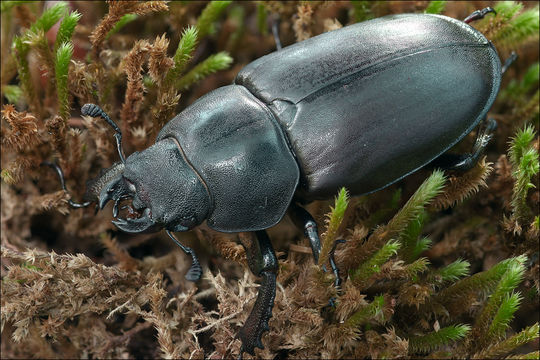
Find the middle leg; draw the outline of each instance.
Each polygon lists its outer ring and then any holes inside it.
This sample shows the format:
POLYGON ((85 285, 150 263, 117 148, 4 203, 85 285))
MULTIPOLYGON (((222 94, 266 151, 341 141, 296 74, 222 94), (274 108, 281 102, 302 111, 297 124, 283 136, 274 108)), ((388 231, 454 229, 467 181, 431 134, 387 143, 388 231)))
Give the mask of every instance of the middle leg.
POLYGON ((258 296, 251 312, 244 325, 240 330, 237 336, 242 342, 242 346, 240 352, 240 358, 244 351, 252 355, 255 355, 254 351, 255 347, 264 348, 261 339, 262 333, 269 330, 268 322, 271 316, 276 292, 276 279, 278 267, 278 262, 271 243, 266 231, 262 230, 239 237, 246 251, 247 261, 250 269, 254 275, 261 277, 261 284, 258 291, 258 296))
MULTIPOLYGON (((309 240, 315 263, 317 264, 319 259, 321 248, 321 243, 316 222, 312 216, 308 211, 293 202, 290 207, 290 215, 295 225, 304 230, 304 236, 309 240)), ((343 240, 336 240, 330 252, 329 257, 330 264, 335 278, 335 284, 337 288, 341 284, 341 280, 338 269, 334 260, 334 252, 337 244, 345 241, 343 240)))

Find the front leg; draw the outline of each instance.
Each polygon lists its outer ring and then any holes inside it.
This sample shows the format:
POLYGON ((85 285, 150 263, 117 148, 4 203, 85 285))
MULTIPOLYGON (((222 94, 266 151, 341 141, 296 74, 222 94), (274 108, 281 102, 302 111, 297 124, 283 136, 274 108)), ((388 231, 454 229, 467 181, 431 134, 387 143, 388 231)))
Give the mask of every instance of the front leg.
POLYGON ((188 281, 195 282, 199 280, 202 274, 202 268, 198 259, 194 251, 190 248, 184 245, 178 241, 171 231, 166 230, 167 235, 188 255, 190 255, 192 259, 192 264, 188 272, 185 277, 188 281))
POLYGON ((246 251, 247 262, 252 273, 261 277, 261 284, 258 291, 258 296, 251 312, 243 327, 240 330, 237 336, 242 342, 240 353, 240 357, 244 351, 255 356, 254 349, 256 347, 263 349, 264 347, 261 340, 262 333, 269 330, 268 322, 271 316, 276 292, 276 278, 278 267, 278 261, 267 233, 263 230, 255 232, 255 236, 241 236, 240 239, 246 251))

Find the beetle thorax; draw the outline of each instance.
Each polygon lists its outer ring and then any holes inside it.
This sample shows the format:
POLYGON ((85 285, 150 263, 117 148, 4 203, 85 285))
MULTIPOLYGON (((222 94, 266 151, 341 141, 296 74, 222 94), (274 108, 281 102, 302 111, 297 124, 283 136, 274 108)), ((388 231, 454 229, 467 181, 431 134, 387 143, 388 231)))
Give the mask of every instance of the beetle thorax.
POLYGON ((128 232, 153 231, 163 228, 173 231, 184 231, 194 227, 206 219, 210 208, 210 198, 202 180, 182 156, 181 150, 174 139, 164 139, 143 151, 134 153, 127 157, 123 178, 132 192, 133 200, 133 207, 137 213, 142 214, 139 218, 121 220, 114 223, 121 229, 128 232), (137 222, 145 222, 145 229, 141 230, 134 225, 136 231, 131 230, 129 225, 137 222))

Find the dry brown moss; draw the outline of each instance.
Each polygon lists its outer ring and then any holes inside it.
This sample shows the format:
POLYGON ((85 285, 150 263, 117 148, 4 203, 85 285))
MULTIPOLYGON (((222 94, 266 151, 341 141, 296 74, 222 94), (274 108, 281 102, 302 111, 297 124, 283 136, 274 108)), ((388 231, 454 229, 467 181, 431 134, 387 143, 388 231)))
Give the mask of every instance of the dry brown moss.
MULTIPOLYGON (((256 20, 264 13, 268 30, 274 13, 280 20, 281 41, 285 45, 358 21, 389 14, 424 10, 428 2, 236 2, 229 5, 193 44, 175 55, 189 25, 196 27, 207 3, 151 2, 74 3, 82 15, 71 40, 74 46, 67 79, 68 121, 61 116, 63 103, 51 84, 56 60, 49 32, 40 31, 11 51, 14 35, 22 37, 43 14, 43 4, 18 4, 2 10, 2 214, 1 225, 2 257, 2 358, 53 357, 140 358, 220 358, 237 356, 241 343, 234 337, 253 306, 258 284, 245 265, 245 253, 237 236, 220 234, 203 227, 183 235, 181 239, 198 252, 205 270, 203 280, 194 285, 183 278, 190 260, 161 234, 129 235, 115 231, 108 208, 94 215, 93 209, 69 210, 67 198, 81 199, 86 181, 117 160, 111 130, 100 120, 80 117, 79 106, 90 101, 99 104, 122 126, 126 151, 140 150, 151 144, 162 123, 209 90, 230 83, 243 65, 275 49, 271 31, 261 32, 256 20), (209 57, 227 49, 235 61, 231 69, 216 72, 186 90, 176 88, 176 78, 187 74, 209 57), (63 192, 51 169, 39 167, 40 162, 55 159, 62 165, 71 195, 63 192), (127 13, 140 16, 112 35, 107 35, 127 13), (39 68, 48 69, 49 75, 40 74, 39 68)), ((344 280, 341 289, 334 288, 332 276, 313 263, 307 242, 287 219, 269 231, 280 260, 277 292, 270 332, 262 336, 265 349, 257 352, 258 357, 324 358, 473 357, 505 356, 532 337, 538 294, 538 228, 531 219, 517 223, 523 230, 519 234, 502 225, 505 216, 510 218, 514 181, 513 168, 506 156, 509 140, 524 123, 531 123, 538 128, 538 81, 527 89, 518 88, 502 94, 490 113, 500 124, 486 159, 466 174, 449 174, 443 191, 429 203, 426 198, 412 216, 406 203, 429 173, 422 171, 381 192, 351 200, 341 222, 328 231, 323 224, 331 202, 314 203, 309 208, 329 237, 348 240, 336 250, 336 260, 344 280), (479 341, 489 321, 481 323, 466 340, 461 337, 490 303, 488 297, 512 265, 524 267, 523 281, 514 289, 522 294, 521 306, 503 339, 486 344, 479 341), (526 253, 528 262, 506 259, 526 253), (474 276, 466 276, 466 265, 458 259, 466 259, 474 276), (336 307, 327 306, 332 298, 336 307)), ((538 58, 538 40, 534 38, 512 43, 520 58, 503 79, 503 89, 512 78, 519 82, 538 58)), ((491 16, 477 25, 500 43, 503 57, 510 50, 508 39, 499 34, 508 18, 491 16)), ((445 14, 459 19, 487 4, 459 2, 447 4, 445 14)), ((529 190, 526 204, 538 214, 538 188, 529 190)), ((468 152, 474 139, 471 135, 453 151, 468 152)), ((517 351, 523 353, 537 350, 537 343, 517 351)))

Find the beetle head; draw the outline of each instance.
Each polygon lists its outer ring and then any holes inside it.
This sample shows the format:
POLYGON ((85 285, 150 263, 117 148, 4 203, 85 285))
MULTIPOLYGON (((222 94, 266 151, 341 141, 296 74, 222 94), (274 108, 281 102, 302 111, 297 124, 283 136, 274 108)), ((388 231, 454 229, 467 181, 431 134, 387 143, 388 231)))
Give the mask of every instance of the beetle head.
MULTIPOLYGON (((81 203, 69 200, 69 204, 75 208, 88 207, 92 202, 97 202, 97 209, 102 209, 110 200, 114 200, 113 215, 116 219, 113 223, 123 231, 133 233, 158 231, 163 228, 172 231, 185 231, 199 224, 205 220, 210 211, 210 196, 203 181, 189 163, 184 159, 177 141, 172 138, 164 138, 144 151, 132 153, 126 160, 122 146, 122 136, 119 126, 96 104, 86 104, 80 109, 83 116, 100 117, 106 121, 114 131, 117 149, 121 161, 114 164, 109 168, 101 171, 98 177, 87 182, 87 190, 85 194, 85 202, 81 203), (128 205, 121 209, 127 208, 128 214, 124 217, 119 217, 119 205, 121 201, 132 199, 132 206, 128 205)), ((55 169, 63 189, 67 192, 63 172, 56 163, 45 162, 41 165, 47 165, 55 169)))
POLYGON ((209 211, 210 199, 207 190, 199 177, 196 173, 183 158, 177 145, 173 139, 164 139, 145 150, 131 154, 126 160, 125 165, 117 164, 106 170, 94 183, 107 181, 106 185, 102 186, 97 200, 99 207, 103 208, 109 200, 114 200, 113 215, 118 217, 118 205, 121 200, 132 199, 132 206, 126 206, 128 213, 125 218, 117 218, 113 223, 121 230, 132 233, 158 231, 162 228, 173 231, 185 231, 201 223, 206 217, 209 211))

